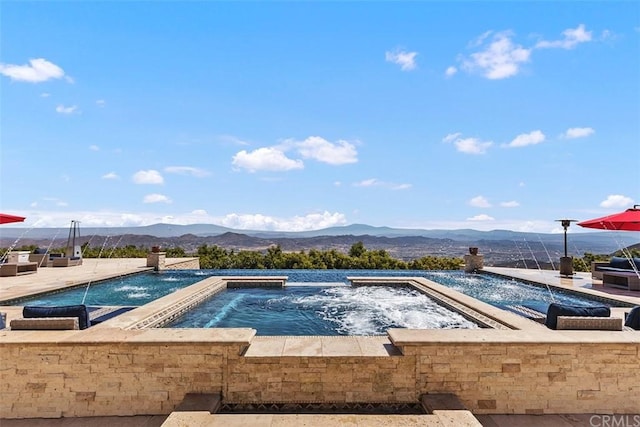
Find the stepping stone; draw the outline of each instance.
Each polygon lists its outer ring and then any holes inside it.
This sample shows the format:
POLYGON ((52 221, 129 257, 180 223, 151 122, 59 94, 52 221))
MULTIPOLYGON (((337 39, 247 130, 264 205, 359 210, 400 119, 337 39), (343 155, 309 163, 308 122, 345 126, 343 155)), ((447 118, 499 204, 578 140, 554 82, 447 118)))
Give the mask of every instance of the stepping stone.
POLYGON ((176 411, 190 412, 195 411, 207 411, 211 413, 216 413, 220 407, 221 398, 220 394, 210 393, 212 394, 204 393, 187 393, 182 401, 175 410, 176 411))
POLYGON ((438 410, 468 410, 455 394, 443 393, 441 394, 426 394, 422 395, 420 401, 426 413, 430 414, 438 410))

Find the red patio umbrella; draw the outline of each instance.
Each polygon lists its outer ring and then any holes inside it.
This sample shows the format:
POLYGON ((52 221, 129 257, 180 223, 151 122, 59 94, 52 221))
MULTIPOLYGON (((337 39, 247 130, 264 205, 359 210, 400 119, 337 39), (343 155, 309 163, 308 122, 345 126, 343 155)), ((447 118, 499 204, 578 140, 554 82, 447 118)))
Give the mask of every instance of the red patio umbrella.
POLYGON ((27 218, 18 216, 0 213, 0 224, 11 223, 18 222, 22 222, 27 218))
POLYGON ((619 213, 580 222, 577 225, 587 228, 591 228, 607 230, 613 230, 640 231, 640 205, 634 205, 634 207, 619 213))

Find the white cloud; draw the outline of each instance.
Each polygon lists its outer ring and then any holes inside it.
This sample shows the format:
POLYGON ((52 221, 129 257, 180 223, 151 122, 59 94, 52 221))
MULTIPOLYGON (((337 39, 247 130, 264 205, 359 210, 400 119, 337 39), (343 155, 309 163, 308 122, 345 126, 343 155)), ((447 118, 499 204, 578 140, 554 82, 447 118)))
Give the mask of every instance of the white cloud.
POLYGON ((493 145, 493 142, 487 141, 481 141, 480 139, 471 137, 472 138, 461 138, 461 133, 452 133, 443 138, 443 142, 449 143, 453 143, 457 151, 468 154, 482 154, 486 153, 487 149, 493 145))
POLYGON ((100 150, 98 146, 96 145, 90 145, 89 148, 91 151, 98 151, 100 150))
POLYGON ((491 142, 483 142, 476 138, 467 138, 458 140, 454 143, 458 151, 469 154, 482 154, 486 153, 487 149, 494 144, 491 142))
POLYGON ((413 186, 410 184, 399 184, 388 182, 381 181, 375 178, 372 178, 364 180, 352 184, 357 187, 380 187, 393 190, 403 190, 411 188, 413 186))
POLYGON ((456 74, 458 70, 457 68, 453 66, 449 66, 445 71, 445 76, 450 77, 456 74))
MULTIPOLYGON (((193 224, 214 224, 226 226, 237 225, 246 229, 261 229, 260 224, 268 224, 270 230, 285 231, 296 231, 315 230, 328 227, 344 225, 348 223, 344 214, 336 212, 334 213, 320 212, 286 218, 278 218, 260 214, 247 215, 231 214, 224 216, 214 216, 200 210, 184 213, 178 212, 164 213, 139 211, 135 213, 119 211, 71 211, 64 209, 45 208, 46 202, 37 210, 38 203, 34 202, 28 211, 20 210, 20 214, 27 217, 24 226, 51 227, 60 227, 68 230, 70 218, 80 220, 83 227, 112 227, 143 226, 161 223, 178 225, 193 224), (229 219, 236 218, 235 222, 229 219)), ((451 230, 469 228, 485 231, 500 229, 527 232, 549 233, 556 229, 558 223, 552 220, 494 219, 486 215, 480 215, 464 220, 456 220, 450 219, 434 221, 425 220, 417 223, 403 224, 403 228, 440 229, 451 230)), ((354 215, 361 214, 357 208, 350 211, 354 215)), ((148 206, 170 206, 161 204, 148 206)))
POLYGON ((343 140, 339 140, 335 144, 317 136, 311 136, 300 142, 295 142, 298 152, 305 158, 311 158, 321 162, 333 165, 339 165, 351 163, 355 163, 358 161, 356 148, 353 144, 343 140))
POLYGON ((229 214, 218 220, 219 224, 226 227, 243 230, 259 230, 282 231, 303 231, 319 229, 346 224, 346 218, 344 214, 335 212, 335 214, 325 211, 320 213, 313 213, 302 216, 295 216, 291 218, 278 218, 260 214, 229 214))
POLYGON ((154 170, 142 170, 137 172, 133 175, 133 179, 134 183, 139 184, 163 184, 164 180, 162 176, 158 171, 154 170))
POLYGON ((493 221, 496 219, 486 214, 481 214, 471 217, 467 218, 468 221, 476 221, 480 222, 489 221, 493 221))
POLYGON ((44 98, 46 98, 50 97, 50 93, 44 92, 39 95, 44 98))
POLYGON ((518 207, 521 205, 516 201, 508 201, 504 202, 501 202, 500 205, 501 207, 510 208, 518 207))
POLYGON ((544 141, 546 137, 540 130, 536 130, 531 132, 527 134, 520 134, 508 144, 503 145, 511 148, 518 147, 522 147, 530 145, 535 145, 540 143, 544 141))
POLYGON ((56 112, 60 113, 61 114, 71 114, 78 111, 77 108, 77 106, 73 105, 75 106, 64 107, 66 106, 59 104, 56 108, 56 112))
POLYGON ((634 202, 632 198, 622 195, 609 195, 605 200, 600 203, 600 206, 604 208, 622 208, 631 207, 634 202))
POLYGON ((606 30, 603 30, 600 36, 600 40, 606 41, 607 40, 616 39, 617 37, 618 36, 609 30, 605 29, 606 30))
POLYGON ((243 150, 237 153, 233 158, 232 162, 235 167, 248 170, 249 172, 266 171, 286 171, 296 169, 303 169, 304 165, 302 161, 288 158, 281 150, 273 147, 263 147, 250 152, 243 150))
POLYGON ((170 199, 166 196, 161 194, 153 193, 155 194, 150 194, 145 196, 143 200, 144 203, 164 203, 168 204, 172 203, 171 199, 170 199))
POLYGON ((171 166, 164 168, 164 171, 168 173, 172 173, 184 175, 189 175, 197 177, 205 177, 211 175, 208 171, 198 168, 194 167, 182 166, 171 166))
POLYGON ((242 146, 246 146, 250 145, 249 143, 238 138, 232 135, 219 135, 217 138, 222 142, 226 144, 238 145, 242 146))
POLYGON ((106 101, 102 99, 100 99, 96 101, 96 105, 98 105, 100 107, 104 107, 106 105, 106 101))
POLYGON ((402 184, 390 184, 391 186, 390 188, 393 190, 401 190, 410 189, 412 186, 412 184, 404 183, 402 184))
POLYGON ((596 132, 595 131, 594 129, 589 127, 584 127, 586 128, 569 128, 563 135, 564 138, 571 139, 586 137, 591 135, 596 132))
POLYGON ((486 208, 491 207, 491 205, 488 200, 484 197, 480 195, 473 198, 469 201, 469 205, 473 206, 474 207, 486 208))
POLYGON ((456 133, 452 133, 445 136, 442 141, 448 143, 452 142, 457 139, 462 135, 462 134, 458 132, 456 133))
POLYGON ((12 80, 34 83, 38 83, 53 79, 58 79, 65 76, 64 70, 60 67, 42 58, 28 60, 29 64, 22 65, 6 64, 0 64, 0 74, 7 76, 12 80))
POLYGON ((546 41, 542 40, 535 45, 536 48, 554 48, 571 49, 580 43, 588 42, 592 40, 592 32, 585 30, 585 24, 580 24, 576 29, 567 29, 562 32, 564 37, 560 40, 550 41, 546 41))
POLYGON ((398 50, 394 51, 387 51, 385 54, 385 59, 387 62, 391 62, 401 66, 401 70, 405 71, 409 71, 415 69, 417 65, 416 64, 415 59, 418 54, 417 52, 409 52, 402 50, 398 50))
POLYGON ((44 197, 43 200, 48 202, 52 202, 55 206, 60 207, 67 207, 68 205, 69 204, 65 201, 55 197, 44 197))
POLYGON ((502 32, 494 35, 488 44, 485 44, 485 39, 487 39, 489 34, 485 33, 482 38, 478 40, 478 45, 484 45, 484 49, 471 54, 469 58, 463 59, 462 64, 463 69, 471 72, 479 70, 482 75, 489 79, 502 79, 514 76, 519 73, 521 65, 529 61, 531 50, 526 49, 519 45, 515 45, 512 41, 510 32, 502 32))
POLYGON ((203 209, 195 209, 197 210, 193 210, 191 213, 195 215, 205 216, 207 215, 207 211, 203 209))
POLYGON ((112 180, 119 179, 121 178, 114 172, 110 172, 102 176, 102 179, 112 180))
POLYGON ((353 184, 355 185, 353 186, 363 187, 367 187, 374 186, 377 184, 378 180, 374 178, 370 178, 370 179, 363 180, 353 184))

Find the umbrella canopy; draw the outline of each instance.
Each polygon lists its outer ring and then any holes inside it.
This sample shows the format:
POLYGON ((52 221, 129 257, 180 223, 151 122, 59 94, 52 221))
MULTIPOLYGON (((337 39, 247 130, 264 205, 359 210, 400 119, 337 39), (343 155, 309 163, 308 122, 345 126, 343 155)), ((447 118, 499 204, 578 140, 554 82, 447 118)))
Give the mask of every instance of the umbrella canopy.
POLYGON ((25 220, 25 217, 23 217, 12 215, 0 213, 0 224, 11 223, 17 222, 21 222, 25 220))
POLYGON ((607 230, 615 230, 640 231, 640 205, 633 205, 635 206, 622 212, 598 218, 580 222, 577 225, 587 228, 591 228, 607 230))

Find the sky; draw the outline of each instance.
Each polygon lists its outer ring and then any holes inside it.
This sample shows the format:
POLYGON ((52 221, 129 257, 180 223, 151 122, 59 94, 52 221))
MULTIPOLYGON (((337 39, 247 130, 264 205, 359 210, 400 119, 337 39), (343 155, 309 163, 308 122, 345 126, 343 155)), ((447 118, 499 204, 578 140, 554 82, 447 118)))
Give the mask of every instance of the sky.
POLYGON ((640 205, 640 3, 632 1, 551 2, 461 1, 302 1, 298 2, 164 1, 0 1, 0 212, 27 217, 21 227, 67 227, 72 219, 87 227, 137 226, 156 224, 214 224, 242 230, 302 231, 355 224, 400 228, 506 230, 550 233, 562 231, 557 219, 587 220, 640 205))

